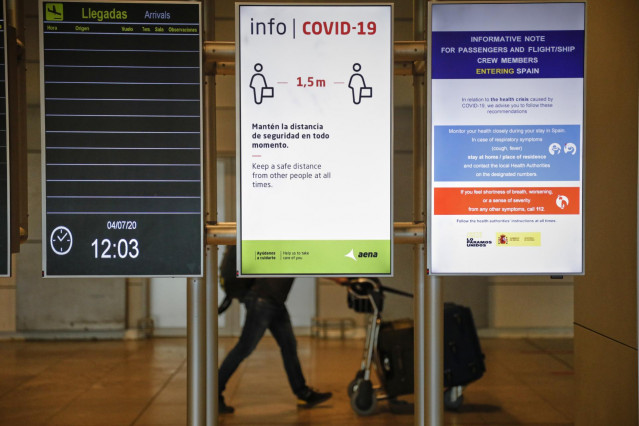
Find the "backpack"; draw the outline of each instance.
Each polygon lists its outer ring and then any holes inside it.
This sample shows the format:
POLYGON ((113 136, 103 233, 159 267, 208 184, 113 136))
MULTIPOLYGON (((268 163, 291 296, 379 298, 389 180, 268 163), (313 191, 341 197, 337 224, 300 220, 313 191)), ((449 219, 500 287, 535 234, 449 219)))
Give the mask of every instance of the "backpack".
POLYGON ((242 301, 254 283, 255 278, 239 278, 238 276, 236 257, 236 245, 227 246, 220 267, 220 284, 226 295, 224 300, 218 308, 218 314, 220 314, 228 308, 232 302, 232 298, 242 301))

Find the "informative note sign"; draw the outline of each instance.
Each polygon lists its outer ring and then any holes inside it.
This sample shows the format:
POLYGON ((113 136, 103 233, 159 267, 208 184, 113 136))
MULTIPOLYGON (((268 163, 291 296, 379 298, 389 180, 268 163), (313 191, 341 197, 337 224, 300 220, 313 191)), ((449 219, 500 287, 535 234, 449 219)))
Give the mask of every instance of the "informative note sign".
POLYGON ((202 200, 201 42, 200 5, 196 2, 41 2, 41 50, 43 186, 43 273, 47 276, 199 276, 202 272, 203 235, 202 200))
POLYGON ((392 271, 392 85, 393 72, 392 5, 238 4, 236 8, 236 70, 238 161, 238 223, 239 267, 241 275, 390 275, 392 271))
POLYGON ((583 200, 585 3, 437 3, 430 4, 429 63, 430 101, 429 105, 428 266, 430 274, 583 274, 583 200))
POLYGON ((9 134, 7 84, 8 79, 6 66, 7 62, 7 42, 6 23, 5 19, 6 13, 6 3, 4 0, 0 2, 0 47, 1 51, 0 60, 0 73, 2 77, 2 83, 0 86, 0 276, 10 276, 11 254, 11 250, 9 226, 10 222, 9 172, 9 146, 8 148, 9 134))

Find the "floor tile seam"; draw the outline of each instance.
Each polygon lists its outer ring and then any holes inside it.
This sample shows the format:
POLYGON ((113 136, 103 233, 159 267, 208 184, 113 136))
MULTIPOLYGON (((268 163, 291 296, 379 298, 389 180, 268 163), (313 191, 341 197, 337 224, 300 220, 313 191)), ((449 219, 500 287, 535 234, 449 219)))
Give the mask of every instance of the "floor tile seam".
MULTIPOLYGON (((525 376, 515 375, 515 379, 526 388, 531 391, 534 395, 538 397, 556 413, 558 414, 568 422, 574 421, 568 417, 552 403, 552 401, 545 397, 545 393, 537 390, 536 387, 530 385, 527 380, 523 377, 525 376)), ((551 355, 545 354, 549 356, 551 355)))
POLYGON ((147 403, 140 411, 130 424, 130 426, 134 426, 140 419, 153 403, 159 396, 168 386, 175 377, 188 361, 185 357, 180 364, 167 379, 164 384, 147 403))
POLYGON ((13 387, 2 393, 0 393, 0 400, 1 400, 6 397, 10 395, 9 394, 15 391, 20 387, 26 383, 33 379, 33 376, 17 384, 13 387))
MULTIPOLYGON (((508 365, 500 362, 499 366, 505 370, 514 377, 517 378, 521 376, 522 372, 514 368, 512 368, 508 365)), ((555 358, 551 353, 543 352, 535 355, 539 356, 542 355, 547 356, 558 362, 567 368, 571 371, 575 371, 570 365, 559 358, 555 358)), ((521 380, 517 379, 524 384, 527 385, 527 383, 521 380)))
MULTIPOLYGON (((504 370, 515 380, 527 386, 528 385, 524 381, 519 378, 521 373, 517 369, 513 368, 506 363, 502 361, 496 360, 496 361, 500 368, 504 370)), ((515 339, 518 340, 525 341, 524 337, 519 339, 515 339)), ((485 359, 489 356, 488 355, 484 355, 484 359, 485 359)), ((489 371, 488 367, 486 367, 486 371, 489 371)), ((486 360, 485 363, 486 365, 486 360)))
POLYGON ((560 357, 555 353, 542 347, 539 345, 535 344, 533 340, 528 338, 527 338, 523 339, 531 346, 532 346, 539 351, 548 356, 552 358, 558 362, 563 365, 571 371, 574 371, 574 368, 567 362, 560 357))
POLYGON ((541 392, 530 386, 528 387, 537 395, 549 406, 556 412, 560 414, 562 418, 566 419, 566 421, 570 422, 574 422, 574 419, 569 417, 569 416, 564 414, 564 410, 560 407, 558 408, 551 398, 550 400, 547 396, 545 392, 541 392))
POLYGON ((11 393, 18 390, 21 387, 38 378, 42 375, 47 371, 62 362, 70 356, 72 357, 76 355, 81 349, 75 349, 68 354, 60 357, 54 360, 40 368, 37 373, 30 375, 28 379, 22 381, 14 387, 5 392, 0 395, 0 399, 7 397, 11 393))
MULTIPOLYGON (((485 422, 481 424, 489 425, 493 425, 497 424, 501 426, 516 425, 524 425, 528 424, 533 425, 545 425, 549 426, 554 425, 573 425, 574 423, 571 419, 567 418, 562 412, 557 410, 553 405, 549 404, 549 405, 553 410, 554 412, 566 420, 565 422, 560 422, 544 423, 528 421, 524 420, 524 422, 511 423, 495 422, 494 419, 492 420, 485 418, 489 414, 483 413, 478 413, 483 422, 485 422)), ((467 423, 461 422, 462 426, 467 423)), ((548 402, 542 398, 546 403, 548 402)))
POLYGON ((476 425, 481 426, 491 425, 493 423, 486 421, 482 415, 482 413, 478 413, 481 420, 477 421, 470 421, 460 420, 462 421, 455 419, 454 421, 448 422, 447 423, 444 419, 444 425, 465 426, 472 426, 476 425))
MULTIPOLYGON (((555 406, 552 402, 545 398, 543 392, 539 392, 532 386, 528 382, 522 375, 518 374, 514 371, 507 367, 502 365, 502 368, 505 368, 511 376, 512 380, 518 383, 517 387, 521 387, 527 389, 540 399, 557 414, 566 420, 566 422, 558 423, 553 423, 551 424, 564 425, 572 425, 573 419, 571 419, 555 406)), ((485 417, 485 413, 478 413, 484 424, 494 424, 485 417)), ((501 425, 508 425, 508 423, 498 423, 501 425)), ((533 424, 540 424, 538 423, 530 423, 533 424)), ((521 424, 520 422, 515 424, 521 424)))
POLYGON ((619 340, 611 337, 595 330, 589 327, 577 322, 574 322, 575 325, 598 335, 613 342, 620 344, 626 347, 635 351, 639 350, 638 349, 638 348, 627 344, 622 341, 619 340))
MULTIPOLYGON (((547 405, 552 408, 554 412, 558 414, 569 422, 574 421, 570 417, 566 416, 562 410, 558 409, 552 401, 545 396, 545 393, 537 390, 536 387, 532 386, 525 380, 523 376, 515 376, 515 379, 519 382, 547 405)), ((562 423, 556 423, 559 424, 564 424, 562 423)))
MULTIPOLYGON (((524 425, 537 426, 574 426, 574 422, 563 422, 559 423, 555 422, 550 423, 528 422, 507 423, 501 422, 492 422, 488 423, 484 423, 482 424, 493 426, 520 426, 524 425)), ((452 424, 465 426, 468 425, 473 425, 477 423, 460 422, 462 423, 449 423, 452 424)))
MULTIPOLYGON (((69 407, 75 402, 83 395, 87 393, 95 384, 101 382, 106 377, 112 373, 118 366, 118 362, 114 362, 110 368, 97 378, 83 388, 83 390, 78 390, 73 398, 72 398, 65 404, 57 410, 45 421, 45 425, 50 424, 57 415, 65 410, 69 407)), ((85 351, 81 347, 72 352, 77 356, 77 352, 81 352, 85 351)), ((62 362, 62 360, 59 361, 62 362)))
MULTIPOLYGON (((531 391, 534 395, 538 397, 551 408, 555 412, 559 414, 563 418, 565 418, 569 421, 573 420, 567 418, 567 417, 545 398, 544 398, 542 393, 539 392, 525 380, 524 376, 517 374, 517 372, 510 369, 509 367, 502 365, 502 368, 505 368, 511 376, 513 380, 519 384, 522 387, 531 391)), ((486 421, 482 413, 479 414, 482 420, 486 421)))

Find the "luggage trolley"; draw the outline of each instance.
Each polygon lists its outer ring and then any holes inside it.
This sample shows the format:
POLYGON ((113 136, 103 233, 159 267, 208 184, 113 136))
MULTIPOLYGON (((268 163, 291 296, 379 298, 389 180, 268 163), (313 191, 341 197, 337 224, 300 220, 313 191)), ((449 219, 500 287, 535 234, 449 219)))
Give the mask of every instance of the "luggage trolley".
MULTIPOLYGON (((398 320, 390 322, 382 322, 382 315, 385 291, 403 296, 413 298, 412 294, 384 286, 377 278, 353 278, 348 281, 348 293, 347 300, 348 306, 356 312, 370 314, 370 319, 367 329, 363 355, 360 368, 355 377, 349 384, 347 389, 352 409, 358 414, 364 416, 373 414, 377 407, 378 401, 387 400, 393 413, 411 413, 414 405, 397 399, 399 396, 412 394, 414 390, 413 320, 398 320), (381 385, 374 388, 371 379, 371 368, 374 364, 381 385)), ((444 405, 446 409, 459 409, 463 402, 463 386, 456 383, 447 386, 444 392, 444 405)), ((445 374, 445 382, 451 382, 450 377, 445 374)), ((446 306, 458 306, 452 304, 446 306)))
POLYGON ((384 300, 384 290, 412 298, 411 294, 383 286, 377 278, 353 278, 348 281, 348 293, 347 300, 348 306, 356 312, 370 314, 370 320, 367 326, 363 355, 360 368, 355 377, 348 385, 348 394, 351 400, 351 407, 358 414, 363 416, 373 414, 376 410, 378 401, 388 400, 391 405, 391 411, 396 412, 412 411, 412 405, 397 400, 397 396, 413 394, 413 325, 411 320, 402 320, 391 323, 382 322, 382 313, 384 300), (392 330, 394 326, 401 333, 405 344, 405 348, 397 348, 394 354, 379 349, 380 330, 392 330), (371 368, 374 364, 381 386, 373 387, 371 379, 371 368), (402 357, 402 353, 409 356, 410 360, 405 360, 406 356, 402 357))

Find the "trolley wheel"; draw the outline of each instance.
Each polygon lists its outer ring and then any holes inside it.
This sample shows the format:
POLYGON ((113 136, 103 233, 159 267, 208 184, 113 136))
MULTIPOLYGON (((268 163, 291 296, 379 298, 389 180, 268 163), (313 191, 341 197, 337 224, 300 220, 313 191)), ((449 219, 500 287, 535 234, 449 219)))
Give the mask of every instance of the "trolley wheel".
POLYGON ((351 398, 351 407, 359 416, 367 416, 372 414, 376 411, 377 405, 377 399, 370 380, 360 380, 351 398))
POLYGON ((364 375, 365 371, 363 370, 359 370, 356 374, 355 378, 350 382, 347 388, 349 399, 353 394, 357 388, 359 384, 359 382, 363 380, 364 375))
POLYGON ((453 387, 446 389, 444 393, 444 405, 445 409, 450 410, 454 410, 456 411, 460 409, 464 401, 464 397, 462 393, 463 387, 461 386, 453 386, 453 387))

